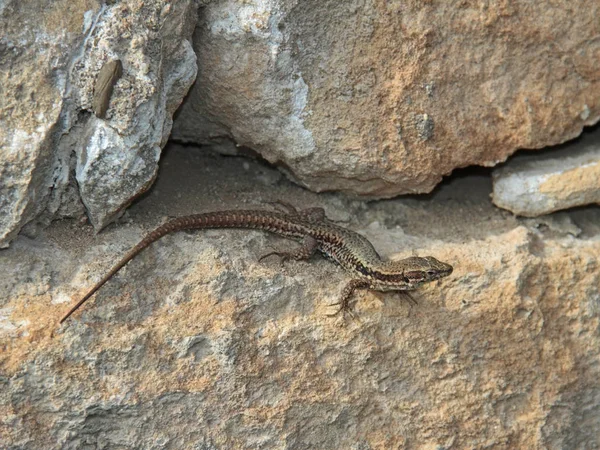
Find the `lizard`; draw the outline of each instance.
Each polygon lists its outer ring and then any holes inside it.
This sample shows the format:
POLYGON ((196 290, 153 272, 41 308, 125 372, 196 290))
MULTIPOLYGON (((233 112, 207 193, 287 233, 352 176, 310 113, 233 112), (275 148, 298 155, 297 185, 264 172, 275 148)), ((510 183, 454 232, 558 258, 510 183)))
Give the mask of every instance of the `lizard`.
POLYGON ((171 219, 148 234, 135 246, 62 317, 60 324, 64 322, 84 303, 123 267, 144 249, 167 234, 178 231, 196 229, 258 229, 296 240, 301 241, 301 246, 292 251, 284 252, 273 251, 260 257, 259 261, 274 255, 279 256, 283 260, 308 260, 318 251, 339 265, 352 275, 352 279, 344 286, 339 301, 329 306, 340 306, 333 316, 340 312, 353 314, 351 298, 357 289, 370 289, 380 291, 411 291, 426 283, 448 276, 452 273, 453 267, 430 256, 421 257, 415 256, 395 261, 382 259, 369 240, 360 234, 338 225, 327 218, 322 208, 314 207, 299 211, 292 205, 282 202, 275 202, 279 205, 276 211, 264 210, 229 210, 189 215, 171 219))

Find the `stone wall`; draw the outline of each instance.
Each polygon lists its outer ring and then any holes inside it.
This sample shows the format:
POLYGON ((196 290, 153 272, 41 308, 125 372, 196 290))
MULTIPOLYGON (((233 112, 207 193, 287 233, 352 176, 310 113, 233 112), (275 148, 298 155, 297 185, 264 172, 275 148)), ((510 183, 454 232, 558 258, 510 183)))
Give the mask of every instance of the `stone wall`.
POLYGON ((556 149, 541 149, 574 138, 600 118, 600 12, 598 2, 475 2, 231 0, 5 1, 0 6, 0 245, 11 246, 0 251, 0 449, 80 448, 317 449, 594 448, 600 446, 600 269, 600 225, 597 127, 556 149), (331 220, 367 237, 385 259, 430 255, 455 267, 452 275, 413 292, 417 306, 398 293, 358 292, 357 319, 328 316, 351 275, 318 256, 304 262, 257 261, 262 254, 297 245, 257 231, 218 230, 173 234, 152 245, 115 276, 73 317, 60 326, 59 319, 119 258, 166 218, 223 209, 269 209, 279 199, 303 208, 322 206, 331 220), (471 165, 497 166, 493 169, 454 170, 471 165), (520 149, 537 149, 500 162, 520 149), (169 138, 192 145, 167 145, 169 138))

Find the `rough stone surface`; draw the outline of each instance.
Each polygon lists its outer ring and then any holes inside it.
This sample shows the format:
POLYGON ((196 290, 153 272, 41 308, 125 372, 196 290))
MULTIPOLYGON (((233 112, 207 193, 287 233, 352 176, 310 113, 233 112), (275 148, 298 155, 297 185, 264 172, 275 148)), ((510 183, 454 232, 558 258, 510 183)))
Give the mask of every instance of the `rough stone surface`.
POLYGON ((44 15, 40 14, 41 2, 27 2, 5 0, 0 5, 0 246, 13 237, 24 224, 42 211, 53 187, 52 179, 68 176, 55 168, 69 166, 56 160, 58 156, 53 150, 55 130, 60 119, 63 102, 67 89, 67 70, 71 50, 80 43, 85 11, 98 3, 84 1, 58 0, 43 7, 44 15))
POLYGON ((382 197, 405 193, 428 192, 454 168, 475 165, 493 166, 520 148, 535 149, 564 142, 577 136, 584 126, 596 123, 600 115, 600 3, 596 0, 580 1, 575 8, 568 0, 549 2, 522 0, 508 2, 388 1, 281 0, 265 2, 225 0, 213 2, 203 10, 193 44, 201 62, 197 82, 174 125, 173 137, 190 143, 220 142, 225 152, 235 151, 231 142, 254 149, 271 162, 279 164, 294 179, 314 190, 340 190, 354 194, 382 197))
POLYGON ((330 194, 319 196, 290 184, 275 170, 237 158, 214 157, 188 148, 168 150, 155 188, 118 222, 99 235, 73 220, 54 223, 34 240, 20 236, 11 248, 0 252, 0 431, 3 447, 18 449, 79 448, 225 448, 414 449, 463 448, 591 449, 600 446, 600 269, 600 207, 589 207, 536 219, 519 219, 492 206, 488 197, 492 187, 488 177, 472 176, 456 179, 422 201, 414 198, 365 203, 330 194), (299 207, 324 206, 329 216, 368 236, 385 255, 397 257, 430 254, 456 266, 453 275, 416 293, 420 305, 411 307, 397 294, 362 293, 358 307, 360 323, 326 317, 348 276, 321 257, 308 262, 256 261, 269 248, 289 248, 290 242, 258 232, 219 230, 171 235, 145 251, 66 324, 59 328, 58 319, 113 262, 165 217, 230 207, 245 208, 277 199, 291 201, 299 207))
POLYGON ((554 150, 547 150, 540 154, 517 155, 493 172, 493 191, 492 200, 498 206, 523 216, 532 217, 568 208, 594 203, 600 203, 600 128, 585 135, 576 141, 564 145, 554 150))
POLYGON ((107 224, 136 196, 142 193, 155 178, 160 151, 170 133, 173 114, 195 78, 197 61, 189 41, 195 24, 196 3, 191 0, 172 3, 162 0, 130 0, 108 3, 88 0, 50 2, 5 1, 0 6, 0 158, 0 245, 5 244, 27 223, 36 217, 76 216, 83 214, 83 204, 93 224, 98 228, 107 224), (117 59, 123 63, 123 76, 116 82, 105 119, 97 118, 91 111, 97 77, 105 63, 117 59))

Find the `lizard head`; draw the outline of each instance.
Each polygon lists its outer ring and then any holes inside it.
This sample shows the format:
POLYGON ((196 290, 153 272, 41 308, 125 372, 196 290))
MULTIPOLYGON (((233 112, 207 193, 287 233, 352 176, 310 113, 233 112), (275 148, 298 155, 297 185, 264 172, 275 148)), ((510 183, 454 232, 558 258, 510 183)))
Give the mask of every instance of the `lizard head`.
POLYGON ((430 256, 424 257, 410 257, 401 261, 403 264, 403 275, 411 285, 418 285, 445 277, 451 274, 453 270, 452 266, 446 263, 440 261, 430 256))
POLYGON ((433 281, 450 275, 453 271, 453 267, 430 256, 420 257, 415 256, 395 261, 387 261, 377 272, 372 274, 372 278, 374 282, 382 287, 406 289, 413 289, 425 283, 433 281))

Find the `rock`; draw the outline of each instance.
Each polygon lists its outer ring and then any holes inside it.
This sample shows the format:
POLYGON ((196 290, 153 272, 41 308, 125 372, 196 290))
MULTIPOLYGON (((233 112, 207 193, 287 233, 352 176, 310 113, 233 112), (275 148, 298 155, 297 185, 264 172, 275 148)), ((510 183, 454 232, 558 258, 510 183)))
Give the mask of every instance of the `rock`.
POLYGON ((548 4, 532 0, 486 5, 485 9, 457 5, 452 2, 394 2, 352 1, 336 2, 283 0, 276 2, 213 1, 203 10, 193 45, 201 63, 197 81, 174 124, 173 137, 186 142, 221 144, 222 152, 235 152, 234 144, 253 149, 269 161, 280 166, 292 179, 315 191, 339 190, 354 195, 381 197, 428 192, 451 170, 471 165, 493 166, 521 148, 537 149, 567 141, 600 119, 600 29, 598 1, 586 0, 575 9, 565 0, 548 4))
POLYGON ((4 69, 0 81, 6 95, 0 99, 1 132, 0 137, 0 246, 5 246, 27 223, 29 236, 55 218, 88 216, 97 231, 115 219, 154 182, 161 151, 171 131, 172 116, 196 76, 196 57, 189 42, 196 24, 197 8, 202 7, 194 45, 202 66, 196 85, 177 121, 173 136, 181 141, 217 145, 223 153, 257 152, 299 183, 315 191, 334 190, 374 198, 429 191, 454 168, 477 164, 490 166, 502 161, 518 148, 538 148, 568 140, 600 118, 600 48, 596 1, 587 0, 575 10, 563 0, 552 7, 530 0, 475 9, 444 2, 415 3, 329 2, 282 0, 276 2, 129 0, 118 2, 55 1, 49 6, 37 0, 21 7, 16 0, 3 2, 0 53, 4 69))
POLYGON ((492 200, 498 206, 521 216, 533 217, 568 208, 600 202, 600 129, 587 134, 578 140, 564 145, 554 150, 548 150, 541 153, 517 155, 493 172, 493 191, 492 200))
POLYGON ((129 209, 130 223, 113 225, 98 235, 75 221, 56 221, 34 241, 22 235, 0 255, 0 431, 3 447, 28 449, 67 448, 282 448, 413 448, 477 448, 595 448, 600 434, 599 386, 600 210, 586 207, 568 214, 580 237, 574 236, 565 218, 550 229, 505 213, 489 204, 489 181, 470 176, 446 184, 426 199, 405 198, 379 202, 349 201, 338 194, 316 195, 278 178, 275 170, 255 162, 209 156, 189 148, 172 148, 166 155, 156 190, 129 209), (227 208, 268 207, 265 202, 276 199, 291 201, 298 207, 323 206, 331 217, 366 235, 385 256, 432 255, 455 266, 453 275, 413 293, 420 304, 411 307, 401 294, 364 292, 358 295, 359 323, 326 316, 349 276, 319 256, 307 262, 256 261, 265 251, 294 247, 293 243, 255 231, 217 230, 172 234, 147 249, 113 279, 70 321, 59 327, 58 319, 116 260, 164 217, 227 208))
POLYGON ((0 8, 0 94, 0 248, 13 238, 22 226, 42 211, 54 185, 66 186, 68 178, 68 164, 62 164, 63 171, 57 169, 59 156, 54 152, 53 135, 56 129, 60 129, 60 117, 67 89, 67 68, 71 55, 64 48, 74 49, 80 41, 86 8, 83 1, 59 0, 49 5, 44 2, 21 2, 15 1, 4 2, 0 8), (70 3, 71 15, 67 18, 62 14, 70 3), (43 7, 45 20, 40 20, 40 12, 43 7))
POLYGON ((9 2, 0 9, 3 19, 0 23, 2 65, 11 69, 1 72, 0 84, 4 93, 0 100, 0 148, 0 245, 6 245, 24 225, 35 218, 47 221, 60 216, 82 216, 85 208, 92 223, 98 230, 111 221, 136 197, 149 187, 156 176, 160 151, 171 131, 172 116, 195 78, 196 60, 189 40, 193 31, 197 5, 191 0, 173 3, 162 0, 109 2, 64 1, 60 0, 48 5, 44 2, 9 2), (113 79, 103 101, 108 108, 97 116, 91 111, 97 108, 98 76, 111 61, 120 61, 123 75, 113 79))
MULTIPOLYGON (((134 1, 129 4, 118 4, 108 13, 103 16, 94 33, 94 41, 87 40, 89 47, 84 49, 85 57, 77 63, 82 67, 74 81, 83 93, 90 86, 86 84, 96 70, 101 71, 103 66, 98 64, 104 57, 104 53, 119 52, 119 43, 125 34, 128 38, 121 46, 124 69, 123 82, 118 82, 112 99, 113 117, 107 121, 92 117, 83 136, 85 145, 77 154, 76 176, 82 199, 92 223, 98 230, 112 221, 135 198, 148 189, 156 177, 161 150, 169 136, 172 124, 172 116, 196 77, 196 57, 188 40, 193 32, 195 8, 192 0, 174 4, 156 0, 149 3, 134 1), (137 13, 143 9, 145 14, 137 13)), ((89 101, 85 96, 82 103, 89 101)))

